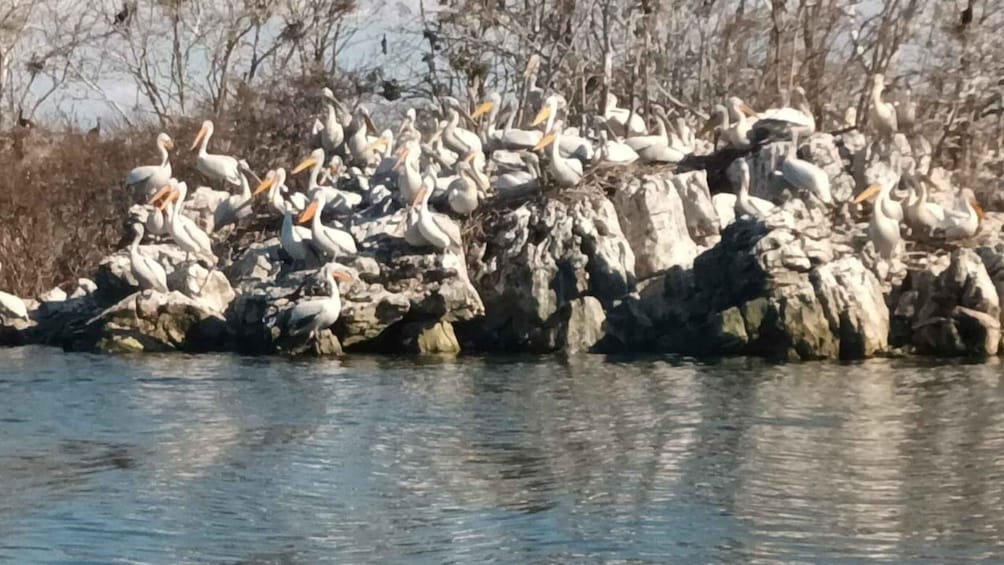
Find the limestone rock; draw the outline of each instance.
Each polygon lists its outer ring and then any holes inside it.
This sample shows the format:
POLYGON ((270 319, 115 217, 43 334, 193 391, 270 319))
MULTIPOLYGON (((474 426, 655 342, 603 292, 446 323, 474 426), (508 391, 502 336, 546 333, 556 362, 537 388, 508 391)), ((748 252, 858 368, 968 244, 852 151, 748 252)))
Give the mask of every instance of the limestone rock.
POLYGON ((561 313, 560 346, 563 350, 569 353, 589 352, 599 343, 604 336, 604 325, 606 317, 602 304, 595 298, 591 296, 587 296, 573 300, 566 305, 561 313))
POLYGON ((614 194, 612 199, 624 236, 629 243, 635 259, 635 274, 641 279, 677 265, 689 266, 697 253, 697 246, 691 238, 687 224, 687 217, 682 199, 669 176, 653 174, 629 179, 614 194))
POLYGON ((429 321, 403 324, 400 330, 402 351, 421 354, 454 354, 460 352, 460 346, 451 323, 443 321, 429 321))

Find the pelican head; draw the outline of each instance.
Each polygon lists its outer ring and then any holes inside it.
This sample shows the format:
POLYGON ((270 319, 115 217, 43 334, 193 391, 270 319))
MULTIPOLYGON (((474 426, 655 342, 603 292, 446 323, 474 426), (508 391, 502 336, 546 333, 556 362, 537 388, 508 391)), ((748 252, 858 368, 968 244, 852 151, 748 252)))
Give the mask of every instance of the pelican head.
POLYGON ((204 121, 191 146, 189 150, 195 150, 198 145, 203 138, 212 135, 214 130, 214 123, 210 120, 204 121))
POLYGON ((728 106, 731 119, 738 121, 743 115, 751 117, 756 115, 756 112, 741 99, 735 96, 731 96, 728 100, 728 106))
POLYGON ((268 190, 277 183, 277 174, 276 170, 269 170, 266 174, 264 179, 258 185, 253 192, 253 197, 268 190))
POLYGON ((172 138, 166 133, 161 132, 157 137, 157 145, 164 148, 164 149, 171 150, 174 148, 174 144, 172 138))
POLYGON ((558 99, 556 95, 552 95, 547 98, 531 124, 532 128, 544 122, 554 113, 555 113, 558 107, 558 99))
POLYGON ((501 100, 501 94, 494 92, 489 95, 488 99, 477 107, 471 116, 472 119, 477 119, 481 116, 489 112, 500 104, 501 100))
POLYGON ((854 198, 852 199, 851 203, 857 204, 865 201, 870 199, 881 192, 882 188, 879 184, 872 184, 854 198))
POLYGON ((311 155, 299 163, 290 173, 294 175, 299 173, 309 168, 316 166, 324 162, 324 152, 322 148, 319 148, 312 151, 311 155))

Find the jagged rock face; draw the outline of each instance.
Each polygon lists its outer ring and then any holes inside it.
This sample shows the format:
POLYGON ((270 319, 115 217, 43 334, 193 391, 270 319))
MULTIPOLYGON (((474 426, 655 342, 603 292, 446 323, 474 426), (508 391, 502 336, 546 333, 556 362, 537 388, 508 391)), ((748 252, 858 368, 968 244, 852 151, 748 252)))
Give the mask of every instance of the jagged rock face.
POLYGON ((192 351, 222 350, 226 336, 226 323, 222 316, 179 292, 165 294, 147 291, 131 295, 103 311, 71 336, 63 343, 67 348, 75 350, 94 350, 106 352, 152 352, 177 350, 192 351))
POLYGON ((611 197, 623 233, 631 247, 635 260, 635 274, 640 278, 645 278, 673 266, 689 266, 697 253, 697 247, 690 236, 684 204, 668 173, 641 176, 625 182, 611 197))
POLYGON ((966 355, 997 355, 1001 339, 1000 320, 1001 311, 998 291, 979 256, 971 249, 960 249, 952 253, 947 267, 942 263, 933 265, 924 271, 911 273, 905 284, 894 314, 903 328, 899 334, 909 336, 909 342, 921 353, 945 356, 966 355))
POLYGON ((628 324, 646 328, 643 332, 656 337, 651 347, 660 351, 705 355, 751 354, 780 358, 810 359, 821 358, 859 358, 886 351, 889 322, 881 285, 856 257, 840 257, 830 242, 830 228, 819 209, 806 209, 801 200, 792 200, 765 221, 740 220, 723 231, 721 243, 696 258, 692 272, 669 273, 663 282, 663 306, 652 306, 652 295, 638 299, 647 302, 636 310, 645 313, 643 320, 631 315, 617 321, 620 326, 628 324))
MULTIPOLYGON (((494 349, 527 349, 537 351, 552 351, 562 346, 559 337, 563 330, 559 311, 575 299, 591 295, 604 305, 624 296, 632 289, 635 281, 635 256, 629 241, 621 231, 617 213, 608 199, 595 197, 576 197, 570 202, 554 199, 527 203, 512 211, 489 220, 484 227, 485 236, 483 242, 472 245, 468 253, 472 280, 481 293, 486 309, 485 319, 477 324, 475 340, 494 349)), ((686 234, 681 208, 678 221, 686 234)), ((668 190, 676 198, 675 190, 669 186, 668 190)))
POLYGON ((560 347, 568 353, 589 352, 605 337, 604 325, 607 318, 602 304, 595 298, 591 296, 586 296, 572 301, 564 307, 561 313, 562 323, 559 338, 560 347))
MULTIPOLYGON (((468 278, 463 260, 455 254, 421 253, 396 240, 388 237, 384 244, 356 257, 346 258, 339 263, 341 270, 352 276, 352 282, 339 286, 342 308, 339 320, 333 328, 341 346, 351 349, 383 351, 408 350, 393 327, 405 323, 446 323, 470 320, 484 314, 484 305, 468 278)), ((237 345, 257 351, 291 350, 290 346, 280 343, 288 310, 296 303, 298 288, 303 295, 327 294, 329 281, 319 281, 317 271, 290 272, 275 265, 267 269, 258 262, 268 255, 260 247, 248 250, 258 257, 251 263, 238 258, 234 265, 255 264, 255 269, 266 280, 242 285, 242 293, 234 302, 227 316, 238 338, 237 345)), ((441 339, 435 347, 443 347, 441 339)))

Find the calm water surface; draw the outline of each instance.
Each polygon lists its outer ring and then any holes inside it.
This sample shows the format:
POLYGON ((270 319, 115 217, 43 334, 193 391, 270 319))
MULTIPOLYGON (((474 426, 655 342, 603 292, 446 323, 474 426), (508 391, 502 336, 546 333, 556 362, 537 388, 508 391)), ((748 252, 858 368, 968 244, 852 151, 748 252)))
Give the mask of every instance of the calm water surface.
POLYGON ((926 365, 913 361, 879 361, 856 365, 769 365, 744 359, 709 365, 650 359, 469 359, 425 361, 366 358, 313 362, 223 356, 107 358, 29 348, 0 351, 0 562, 7 563, 554 563, 859 562, 864 560, 939 563, 973 560, 998 561, 1004 556, 1004 398, 999 365, 926 365))

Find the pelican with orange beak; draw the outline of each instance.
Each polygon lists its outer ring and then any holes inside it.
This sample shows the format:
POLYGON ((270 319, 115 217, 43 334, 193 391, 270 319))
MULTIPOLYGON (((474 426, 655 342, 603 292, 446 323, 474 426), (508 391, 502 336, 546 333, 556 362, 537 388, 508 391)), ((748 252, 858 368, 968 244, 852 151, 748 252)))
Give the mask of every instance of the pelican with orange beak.
POLYGON ((309 168, 311 170, 308 185, 308 193, 312 200, 316 192, 320 191, 324 193, 326 202, 329 207, 336 210, 340 213, 348 213, 355 209, 362 201, 362 196, 352 192, 340 190, 332 186, 321 185, 318 181, 325 158, 323 149, 314 149, 311 155, 302 161, 292 170, 291 174, 295 175, 309 168))
POLYGON ((353 121, 353 130, 351 136, 345 141, 351 158, 350 164, 368 164, 368 157, 373 154, 370 148, 370 137, 378 137, 378 133, 370 117, 369 111, 364 106, 359 106, 356 110, 353 121))
POLYGON ((288 208, 294 213, 300 213, 305 209, 308 203, 305 195, 299 192, 293 192, 288 198, 283 195, 289 190, 285 185, 286 173, 285 168, 281 167, 268 171, 265 177, 253 192, 253 198, 267 191, 268 204, 281 216, 288 208))
POLYGON ((445 215, 433 213, 427 204, 432 193, 427 183, 423 183, 412 205, 417 212, 417 221, 416 225, 418 233, 425 243, 441 251, 451 250, 461 254, 463 249, 460 228, 455 222, 445 215))
MULTIPOLYGON (((556 144, 561 156, 567 158, 574 158, 584 162, 590 162, 594 157, 595 149, 589 140, 575 135, 571 135, 571 132, 563 132, 556 144)), ((536 127, 544 123, 544 132, 553 132, 557 118, 558 111, 568 105, 561 95, 550 95, 545 101, 532 123, 532 127, 536 127)), ((539 146, 541 141, 534 146, 539 146)))
POLYGON ((217 260, 212 248, 212 242, 208 234, 203 230, 192 220, 182 214, 185 199, 187 195, 187 184, 172 178, 168 185, 162 188, 153 199, 155 201, 166 195, 159 205, 161 210, 167 209, 174 202, 168 222, 170 235, 177 245, 186 252, 186 260, 191 260, 192 254, 199 260, 204 260, 212 266, 216 266, 217 260))
POLYGON ((330 286, 329 296, 307 298, 298 302, 289 312, 287 328, 287 336, 307 335, 312 338, 316 336, 316 332, 327 328, 334 324, 340 316, 342 306, 337 282, 351 282, 351 277, 347 274, 336 269, 335 263, 323 266, 320 272, 327 278, 330 286))
POLYGON ((733 96, 728 99, 727 109, 729 120, 728 126, 723 128, 722 135, 723 139, 732 147, 738 149, 746 149, 752 146, 749 139, 749 132, 753 125, 756 112, 738 97, 733 96))
POLYGON ((350 233, 342 230, 324 226, 321 220, 321 212, 325 207, 325 195, 321 192, 316 192, 313 200, 297 219, 297 223, 304 224, 309 221, 311 222, 312 245, 325 255, 328 260, 334 260, 346 255, 355 255, 357 251, 356 242, 350 233))
POLYGON ((174 148, 174 142, 167 133, 159 133, 156 139, 156 145, 161 158, 161 164, 136 167, 130 171, 125 180, 126 188, 134 190, 138 196, 145 199, 160 188, 168 183, 172 175, 172 170, 168 151, 174 148))
POLYGON ((873 208, 868 230, 868 235, 878 255, 886 260, 890 260, 896 255, 901 239, 899 220, 888 215, 888 208, 884 202, 890 199, 893 182, 887 182, 882 185, 875 184, 870 186, 853 199, 852 203, 860 203, 877 195, 877 199, 873 208))
POLYGON ((552 131, 543 137, 541 141, 532 148, 535 152, 550 147, 550 157, 549 168, 552 177, 560 187, 572 187, 577 185, 583 177, 583 169, 582 164, 579 160, 562 157, 559 151, 563 125, 563 121, 559 120, 554 123, 552 131))
POLYGON ((191 146, 191 150, 199 149, 196 161, 196 169, 210 179, 216 181, 221 181, 229 185, 240 186, 242 177, 239 160, 234 157, 226 155, 211 154, 207 152, 207 145, 214 132, 214 125, 211 120, 204 121, 191 146))

